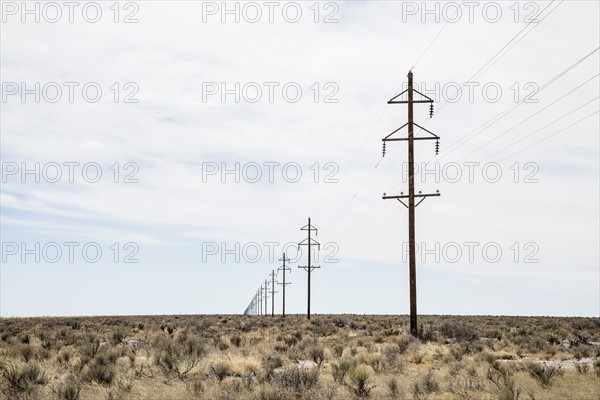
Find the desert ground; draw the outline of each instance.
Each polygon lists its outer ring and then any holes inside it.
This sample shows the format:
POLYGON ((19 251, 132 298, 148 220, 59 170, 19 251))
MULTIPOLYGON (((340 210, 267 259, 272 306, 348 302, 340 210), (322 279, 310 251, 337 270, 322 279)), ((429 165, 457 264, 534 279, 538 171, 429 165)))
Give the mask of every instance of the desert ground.
POLYGON ((16 318, 0 318, 0 398, 5 399, 48 399, 83 400, 114 399, 247 399, 265 400, 288 399, 500 399, 505 400, 598 399, 600 394, 600 318, 461 316, 421 316, 419 339, 408 335, 407 316, 316 315, 309 322, 304 316, 181 316, 163 316, 16 318))

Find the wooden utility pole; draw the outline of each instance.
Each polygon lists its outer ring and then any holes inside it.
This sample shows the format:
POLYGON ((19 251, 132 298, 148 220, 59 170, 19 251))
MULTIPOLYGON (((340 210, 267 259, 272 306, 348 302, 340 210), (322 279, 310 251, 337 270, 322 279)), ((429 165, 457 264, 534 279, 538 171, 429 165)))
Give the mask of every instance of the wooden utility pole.
POLYGON ((264 303, 264 315, 268 315, 268 282, 265 278, 264 285, 265 290, 264 303))
POLYGON ((311 315, 311 272, 315 269, 320 268, 320 266, 311 266, 311 249, 314 244, 320 248, 320 244, 313 239, 311 239, 311 231, 314 230, 315 232, 315 237, 317 234, 317 228, 311 225, 311 220, 309 216, 308 220, 308 224, 300 229, 308 231, 308 237, 299 243, 298 246, 308 246, 308 266, 300 266, 298 267, 306 270, 308 274, 308 282, 307 286, 308 290, 307 297, 307 319, 311 320, 310 319, 311 315))
POLYGON ((439 196, 439 190, 434 194, 421 194, 421 191, 415 196, 414 177, 414 140, 436 140, 436 154, 438 154, 439 148, 439 137, 433 133, 422 127, 414 122, 413 107, 414 103, 431 103, 430 118, 433 114, 433 100, 413 88, 413 75, 411 70, 408 74, 408 88, 390 100, 389 99, 388 104, 408 104, 408 122, 388 135, 383 140, 383 156, 385 156, 386 148, 386 142, 391 141, 408 141, 408 162, 409 194, 405 196, 402 192, 400 196, 387 196, 384 192, 383 199, 396 199, 409 209, 409 221, 408 225, 409 231, 409 265, 410 287, 410 331, 413 336, 418 336, 417 319, 416 269, 415 223, 415 209, 426 197, 439 196), (403 128, 407 126, 408 134, 408 138, 396 138, 392 136, 403 128), (421 137, 414 138, 414 125, 430 135, 421 137), (414 92, 425 98, 421 100, 414 100, 414 92), (407 94, 407 100, 396 100, 405 94, 407 94), (408 198, 408 206, 401 200, 408 198), (419 202, 415 204, 415 197, 420 198, 419 202))
POLYGON ((274 317, 275 313, 275 294, 279 292, 276 292, 275 289, 275 285, 276 283, 275 278, 276 274, 274 269, 270 275, 272 279, 272 283, 271 292, 272 296, 271 309, 271 316, 274 317))
POLYGON ((287 260, 289 263, 289 259, 286 256, 285 251, 282 258, 278 260, 283 262, 282 266, 278 268, 278 271, 282 271, 283 273, 283 281, 278 285, 282 285, 282 315, 285 319, 285 308, 286 295, 285 293, 287 284, 288 285, 292 283, 286 282, 286 271, 290 271, 291 274, 291 269, 285 265, 287 260))
POLYGON ((261 315, 262 315, 262 310, 263 292, 263 288, 261 284, 259 291, 259 295, 258 300, 259 300, 258 305, 258 314, 261 315))

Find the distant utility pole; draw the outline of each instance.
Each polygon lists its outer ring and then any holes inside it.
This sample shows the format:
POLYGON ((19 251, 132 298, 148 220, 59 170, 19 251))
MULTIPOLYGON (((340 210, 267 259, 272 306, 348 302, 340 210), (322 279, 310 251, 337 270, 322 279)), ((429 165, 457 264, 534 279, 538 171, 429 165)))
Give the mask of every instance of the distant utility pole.
POLYGON ((411 70, 408 74, 408 88, 390 100, 389 99, 388 104, 408 104, 408 122, 382 139, 383 143, 383 156, 385 156, 386 148, 386 142, 391 141, 408 141, 408 162, 409 194, 405 195, 401 192, 400 196, 387 196, 384 192, 383 199, 396 199, 408 208, 409 214, 409 264, 410 286, 410 329, 412 336, 418 336, 417 319, 416 271, 415 236, 415 208, 427 197, 440 196, 439 190, 434 194, 415 194, 414 181, 414 140, 436 140, 436 146, 435 151, 437 156, 439 149, 439 136, 413 122, 413 107, 414 103, 430 103, 430 117, 433 117, 433 100, 427 96, 413 89, 413 75, 411 70), (408 128, 408 138, 396 138, 392 136, 405 127, 408 128), (414 126, 416 126, 428 134, 430 136, 418 137, 414 137, 414 126), (415 92, 424 98, 417 101, 413 98, 415 92), (396 100, 406 93, 407 95, 407 100, 396 100), (408 198, 408 206, 401 200, 408 198), (420 198, 419 202, 415 205, 415 198, 420 198))
POLYGON ((265 289, 264 304, 264 315, 268 315, 268 281, 265 279, 264 285, 265 289))
POLYGON ((311 249, 314 244, 320 248, 320 244, 313 239, 311 239, 311 231, 315 230, 315 237, 317 234, 317 228, 311 225, 311 220, 309 216, 308 220, 308 224, 301 228, 300 230, 304 230, 308 231, 308 237, 299 243, 298 244, 298 249, 301 246, 308 246, 308 266, 300 266, 298 267, 306 270, 308 274, 308 279, 307 314, 307 319, 311 320, 310 319, 311 315, 311 273, 313 269, 320 268, 320 266, 311 266, 311 249))
POLYGON ((277 284, 282 285, 282 314, 285 319, 285 301, 286 297, 285 294, 286 286, 292 283, 286 282, 286 271, 290 271, 291 274, 291 270, 290 268, 286 266, 286 261, 289 262, 289 260, 286 256, 286 255, 285 251, 282 258, 278 261, 283 261, 283 265, 277 269, 279 270, 277 271, 282 271, 283 273, 283 282, 277 284))
POLYGON ((275 294, 279 292, 275 291, 275 285, 276 283, 275 278, 276 274, 274 269, 270 275, 272 279, 272 285, 271 292, 272 296, 271 309, 271 316, 274 317, 275 313, 275 294))
POLYGON ((259 308, 259 315, 262 315, 262 310, 263 292, 263 288, 261 284, 259 291, 260 292, 259 299, 258 310, 259 308))

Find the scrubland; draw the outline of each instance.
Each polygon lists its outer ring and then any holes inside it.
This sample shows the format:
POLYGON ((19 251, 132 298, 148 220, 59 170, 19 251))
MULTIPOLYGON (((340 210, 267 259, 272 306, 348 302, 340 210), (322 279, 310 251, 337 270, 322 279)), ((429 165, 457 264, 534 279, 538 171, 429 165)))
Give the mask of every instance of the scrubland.
POLYGON ((408 318, 404 316, 366 316, 348 315, 314 316, 310 321, 296 315, 283 318, 279 316, 150 316, 61 318, 0 318, 0 399, 114 400, 119 399, 225 399, 258 400, 297 399, 315 400, 334 399, 498 399, 505 400, 598 399, 600 395, 600 318, 498 317, 421 316, 419 339, 408 335, 408 318))

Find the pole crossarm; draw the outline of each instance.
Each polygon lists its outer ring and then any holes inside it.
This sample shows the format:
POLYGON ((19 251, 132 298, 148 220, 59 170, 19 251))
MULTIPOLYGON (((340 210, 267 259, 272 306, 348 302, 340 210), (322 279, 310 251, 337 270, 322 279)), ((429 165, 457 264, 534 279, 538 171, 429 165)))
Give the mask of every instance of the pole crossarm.
MULTIPOLYGON (((412 140, 439 140, 440 137, 434 133, 423 127, 413 122, 413 125, 430 134, 432 136, 418 137, 413 137, 412 140)), ((409 139, 408 137, 404 138, 392 138, 391 136, 398 132, 405 127, 409 125, 406 123, 383 138, 381 142, 396 141, 408 141, 409 139)))
POLYGON ((309 266, 311 267, 305 266, 298 266, 298 268, 303 269, 308 272, 310 267, 310 271, 313 271, 314 269, 321 268, 320 266, 309 266))
MULTIPOLYGON (((399 94, 395 96, 386 103, 389 104, 407 104, 410 102, 407 100, 395 100, 399 97, 406 93, 408 93, 409 89, 406 89, 399 94)), ((417 93, 427 99, 425 100, 411 100, 412 103, 432 103, 435 101, 428 96, 420 92, 413 88, 412 91, 413 92, 417 93)))
POLYGON ((298 243, 298 246, 315 246, 315 245, 320 247, 320 243, 315 240, 311 238, 310 241, 310 243, 306 243, 309 239, 307 238, 298 243))
MULTIPOLYGON (((437 193, 427 194, 422 194, 420 193, 413 196, 415 198, 422 198, 415 204, 415 208, 419 206, 427 197, 439 197, 440 195, 439 191, 435 192, 437 193)), ((398 196, 388 196, 384 193, 382 197, 382 199, 386 200, 387 199, 396 199, 407 208, 409 208, 409 206, 401 200, 406 198, 410 199, 410 195, 404 195, 402 194, 398 196)))

